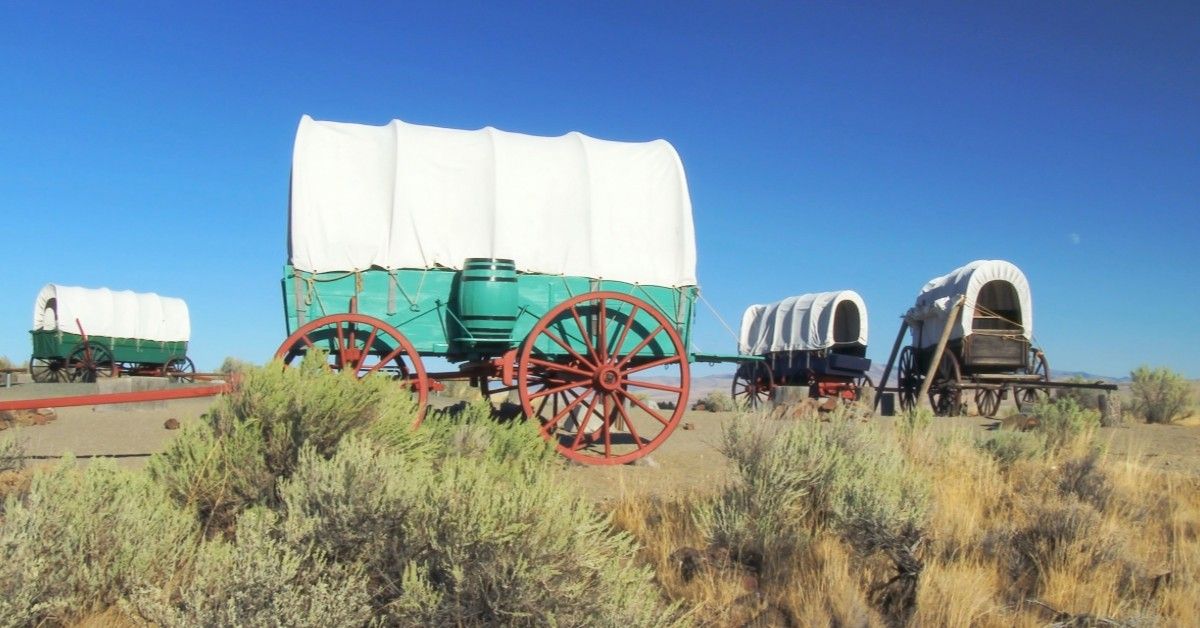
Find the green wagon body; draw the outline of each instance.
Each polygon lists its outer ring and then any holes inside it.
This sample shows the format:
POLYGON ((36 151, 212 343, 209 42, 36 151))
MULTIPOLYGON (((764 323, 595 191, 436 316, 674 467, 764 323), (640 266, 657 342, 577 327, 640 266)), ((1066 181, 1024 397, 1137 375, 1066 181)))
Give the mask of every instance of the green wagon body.
MULTIPOLYGON (((94 346, 100 345, 110 350, 114 361, 119 363, 164 364, 174 358, 182 358, 187 354, 188 341, 159 341, 88 335, 88 342, 94 346)), ((73 351, 84 343, 81 335, 56 331, 36 330, 31 332, 33 351, 32 358, 49 360, 56 359, 67 360, 73 351)))
MULTIPOLYGON (((608 291, 629 295, 651 304, 671 321, 687 347, 698 289, 693 286, 674 288, 540 274, 518 274, 515 324, 508 343, 476 343, 464 328, 457 297, 461 271, 409 269, 391 271, 375 269, 354 273, 330 273, 312 274, 296 270, 289 265, 285 269, 282 285, 288 333, 292 333, 305 323, 324 316, 349 312, 351 300, 355 298, 357 312, 386 322, 404 334, 421 355, 446 358, 451 361, 473 361, 501 354, 522 342, 540 318, 555 306, 573 297, 591 292, 608 291)), ((636 357, 656 357, 674 353, 664 335, 647 344, 636 357)), ((539 338, 538 347, 546 355, 563 357, 565 350, 544 338, 539 338)), ((578 352, 585 349, 583 341, 567 329, 562 335, 578 352)), ((637 336, 629 335, 623 348, 631 351, 637 343, 637 336)), ((635 321, 640 325, 649 325, 642 314, 635 321)))
POLYGON ((465 380, 488 397, 515 393, 524 415, 565 455, 588 464, 623 464, 654 451, 680 422, 688 400, 691 356, 687 351, 696 298, 695 245, 690 203, 680 157, 666 141, 611 142, 573 133, 558 137, 538 137, 490 129, 468 131, 411 125, 398 121, 378 127, 303 118, 297 131, 291 182, 288 261, 281 283, 288 335, 275 356, 289 366, 312 354, 332 369, 367 377, 385 374, 412 390, 417 406, 414 425, 422 421, 430 393, 444 389, 443 381, 465 380), (456 371, 428 371, 425 361, 432 357, 458 365, 456 371))

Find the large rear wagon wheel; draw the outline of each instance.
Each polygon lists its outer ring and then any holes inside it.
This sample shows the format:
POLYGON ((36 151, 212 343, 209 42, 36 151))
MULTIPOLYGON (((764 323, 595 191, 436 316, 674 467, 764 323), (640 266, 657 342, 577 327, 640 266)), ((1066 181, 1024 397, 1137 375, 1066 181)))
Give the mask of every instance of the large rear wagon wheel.
POLYGON ((181 382, 186 383, 193 383, 195 380, 195 366, 192 360, 185 355, 172 358, 163 366, 163 372, 170 382, 177 383, 181 382))
POLYGON ((327 369, 337 372, 353 372, 358 379, 378 374, 389 376, 412 389, 417 403, 417 413, 413 423, 414 428, 420 425, 426 412, 428 396, 428 378, 418 352, 412 344, 403 334, 387 323, 369 316, 353 313, 330 315, 313 320, 298 329, 281 344, 275 356, 288 367, 297 366, 311 348, 325 351, 327 369))
POLYGON ((754 410, 764 405, 770 399, 770 395, 773 388, 773 375, 770 365, 764 361, 744 362, 738 366, 731 387, 731 397, 735 406, 740 409, 754 410))
POLYGON ((72 351, 67 361, 67 368, 70 381, 91 383, 100 378, 109 378, 114 376, 117 372, 111 351, 103 345, 87 342, 76 346, 72 351))
POLYGON ((592 292, 568 299, 551 310, 535 324, 519 350, 517 378, 520 399, 526 416, 539 422, 541 435, 555 444, 558 451, 571 460, 586 464, 623 464, 637 460, 658 448, 680 422, 686 409, 690 384, 690 372, 685 347, 673 324, 656 307, 629 295, 613 292, 592 292))

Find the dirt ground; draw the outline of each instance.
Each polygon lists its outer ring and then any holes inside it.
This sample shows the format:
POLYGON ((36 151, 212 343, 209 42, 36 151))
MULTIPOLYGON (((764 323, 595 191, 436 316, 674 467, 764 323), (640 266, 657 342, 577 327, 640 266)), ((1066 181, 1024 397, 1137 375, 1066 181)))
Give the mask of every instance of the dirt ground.
MULTIPOLYGON (((29 455, 39 461, 52 461, 69 452, 81 459, 103 456, 115 457, 121 466, 139 468, 151 453, 161 450, 178 431, 163 426, 171 418, 182 424, 198 419, 211 403, 211 399, 188 399, 164 402, 56 409, 56 417, 48 423, 17 428, 29 455)), ((599 501, 632 491, 648 495, 664 496, 709 491, 729 477, 730 467, 719 451, 723 423, 734 419, 735 414, 689 411, 673 434, 656 452, 634 464, 612 467, 570 466, 567 475, 577 481, 579 488, 599 501)), ((1172 425, 1129 424, 1123 427, 1100 429, 1098 440, 1106 446, 1110 456, 1132 459, 1154 468, 1200 476, 1200 415, 1172 425)), ((83 384, 59 385, 26 384, 0 390, 0 400, 89 393, 83 384)), ((934 430, 964 429, 981 432, 996 428, 999 422, 978 417, 935 418, 934 430)), ((869 418, 887 428, 894 420, 888 417, 869 418)), ((765 418, 761 420, 784 424, 782 420, 765 418)))

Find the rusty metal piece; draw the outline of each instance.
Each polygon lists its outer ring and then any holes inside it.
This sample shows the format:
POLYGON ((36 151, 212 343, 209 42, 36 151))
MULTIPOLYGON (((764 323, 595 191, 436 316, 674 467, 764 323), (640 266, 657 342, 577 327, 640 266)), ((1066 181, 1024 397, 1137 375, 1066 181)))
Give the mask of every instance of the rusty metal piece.
POLYGON ((215 396, 229 391, 232 387, 228 384, 208 386, 158 390, 78 395, 44 398, 0 401, 0 411, 83 406, 158 401, 215 396))

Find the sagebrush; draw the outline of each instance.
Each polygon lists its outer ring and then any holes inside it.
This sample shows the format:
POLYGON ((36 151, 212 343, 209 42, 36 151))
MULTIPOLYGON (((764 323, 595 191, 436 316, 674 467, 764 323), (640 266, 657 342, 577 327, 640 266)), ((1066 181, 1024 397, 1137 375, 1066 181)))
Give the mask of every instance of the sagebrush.
POLYGON ((1131 373, 1132 410, 1149 423, 1170 423, 1181 417, 1191 404, 1192 389, 1190 383, 1181 375, 1165 367, 1152 368, 1147 366, 1140 366, 1131 373))

